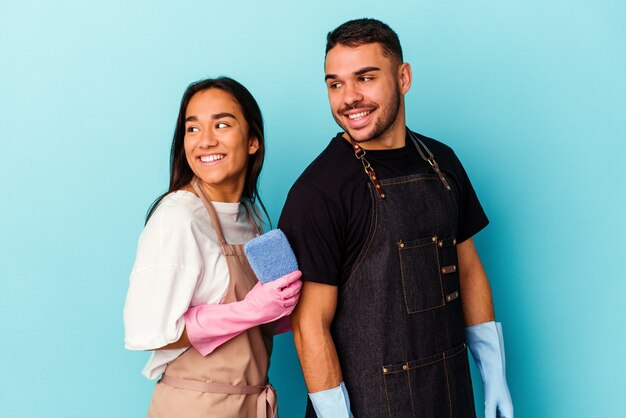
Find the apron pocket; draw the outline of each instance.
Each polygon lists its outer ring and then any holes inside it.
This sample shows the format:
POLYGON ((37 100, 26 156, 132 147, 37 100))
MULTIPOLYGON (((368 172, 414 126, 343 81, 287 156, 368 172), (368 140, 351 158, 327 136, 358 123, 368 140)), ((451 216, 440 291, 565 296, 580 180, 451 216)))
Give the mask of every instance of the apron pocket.
POLYGON ((429 357, 397 364, 386 365, 382 367, 388 415, 389 418, 439 418, 443 417, 458 418, 475 418, 472 389, 469 379, 466 349, 466 345, 462 344, 450 350, 429 357))
POLYGON ((401 241, 397 243, 399 253, 400 269, 403 291, 407 313, 412 314, 438 308, 445 305, 445 298, 441 275, 441 269, 438 250, 438 240, 436 236, 432 236, 412 241, 401 241))

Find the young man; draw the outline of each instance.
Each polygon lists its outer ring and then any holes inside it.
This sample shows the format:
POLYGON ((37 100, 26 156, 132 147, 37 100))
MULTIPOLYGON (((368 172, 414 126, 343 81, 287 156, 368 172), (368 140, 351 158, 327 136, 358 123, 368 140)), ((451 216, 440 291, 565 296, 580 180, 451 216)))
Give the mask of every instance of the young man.
POLYGON ((411 66, 403 61, 398 35, 385 24, 369 18, 346 22, 327 35, 325 77, 332 114, 342 130, 299 178, 290 192, 278 225, 287 235, 299 260, 304 282, 299 303, 292 318, 295 342, 309 393, 308 417, 332 418, 355 417, 476 417, 466 351, 468 344, 484 379, 486 418, 513 417, 513 410, 505 376, 503 343, 500 325, 495 323, 490 286, 471 237, 489 223, 461 164, 450 147, 406 129, 404 97, 412 82, 411 66))

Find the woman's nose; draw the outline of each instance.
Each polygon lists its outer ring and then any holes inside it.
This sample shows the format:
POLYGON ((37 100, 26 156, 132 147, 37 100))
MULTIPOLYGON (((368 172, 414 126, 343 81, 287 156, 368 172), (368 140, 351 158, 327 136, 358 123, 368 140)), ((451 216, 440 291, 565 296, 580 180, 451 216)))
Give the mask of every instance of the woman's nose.
POLYGON ((204 130, 201 136, 200 145, 202 147, 209 147, 216 146, 218 142, 217 138, 215 134, 209 130, 204 130))

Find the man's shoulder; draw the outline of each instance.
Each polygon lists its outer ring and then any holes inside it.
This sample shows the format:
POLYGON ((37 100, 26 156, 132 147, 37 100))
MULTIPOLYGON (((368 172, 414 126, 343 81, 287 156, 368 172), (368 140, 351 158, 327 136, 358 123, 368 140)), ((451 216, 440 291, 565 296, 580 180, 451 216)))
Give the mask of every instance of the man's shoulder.
POLYGON ((422 142, 434 155, 435 159, 439 156, 446 158, 454 158, 455 154, 452 148, 448 145, 438 140, 424 135, 416 132, 413 132, 422 142))
POLYGON ((453 173, 457 175, 463 171, 462 163, 461 163, 452 147, 436 139, 414 132, 414 133, 433 155, 435 159, 442 169, 442 170, 453 173))
POLYGON ((352 155, 350 146, 344 142, 340 135, 338 135, 331 139, 329 143, 326 147, 306 168, 298 178, 292 187, 292 189, 300 188, 315 189, 322 191, 326 191, 337 186, 350 177, 353 168, 351 164, 352 155))

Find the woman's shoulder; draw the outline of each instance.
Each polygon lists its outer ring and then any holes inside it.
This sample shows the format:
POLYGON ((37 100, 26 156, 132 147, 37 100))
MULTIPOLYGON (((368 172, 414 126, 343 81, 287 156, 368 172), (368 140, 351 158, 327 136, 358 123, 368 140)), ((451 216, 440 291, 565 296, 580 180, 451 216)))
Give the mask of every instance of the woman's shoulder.
POLYGON ((180 227, 197 225, 201 220, 197 219, 202 213, 203 206, 199 198, 194 194, 187 191, 181 190, 167 194, 159 203, 146 224, 145 229, 157 228, 176 229, 180 227))
POLYGON ((160 219, 177 220, 175 219, 187 220, 192 219, 197 211, 198 207, 202 206, 200 199, 193 193, 183 190, 179 190, 165 195, 156 208, 150 219, 160 219))
POLYGON ((201 213, 202 203, 192 192, 174 192, 165 196, 160 202, 145 226, 139 238, 137 259, 139 265, 143 267, 148 264, 163 264, 187 266, 194 266, 202 257, 200 248, 206 249, 214 242, 210 239, 203 239, 203 237, 210 237, 206 223, 201 217, 201 213))

